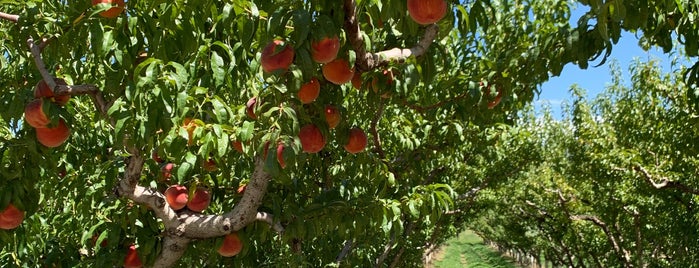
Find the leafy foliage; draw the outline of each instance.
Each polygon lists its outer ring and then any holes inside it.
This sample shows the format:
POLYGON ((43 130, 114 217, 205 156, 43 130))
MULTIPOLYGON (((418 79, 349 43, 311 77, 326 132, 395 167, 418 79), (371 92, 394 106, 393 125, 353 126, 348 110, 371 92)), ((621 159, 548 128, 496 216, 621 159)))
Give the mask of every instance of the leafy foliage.
POLYGON ((567 119, 563 121, 552 120, 550 116, 530 117, 522 122, 521 130, 535 138, 539 159, 520 166, 523 171, 510 178, 514 183, 487 190, 476 202, 478 220, 469 225, 487 238, 510 248, 545 258, 559 265, 580 266, 646 266, 663 267, 690 266, 697 261, 694 248, 686 246, 698 242, 697 214, 694 209, 699 181, 695 174, 697 158, 694 140, 696 136, 692 109, 682 92, 687 89, 678 72, 673 75, 663 75, 656 64, 636 62, 630 69, 632 74, 631 85, 624 85, 617 66, 614 83, 608 87, 606 92, 592 101, 584 100, 582 89, 572 88, 577 97, 570 108, 567 119))
MULTIPOLYGON (((180 266, 232 265, 239 266, 419 266, 423 247, 443 241, 457 231, 454 224, 474 215, 473 204, 489 209, 498 202, 473 203, 475 193, 487 188, 495 191, 511 184, 508 179, 537 172, 526 167, 548 157, 536 130, 507 128, 519 118, 518 111, 533 99, 540 84, 572 62, 585 69, 590 61, 607 55, 623 30, 642 31, 644 44, 672 48, 670 31, 676 31, 689 56, 696 56, 696 5, 677 1, 648 5, 625 1, 581 1, 591 9, 575 26, 569 25, 571 1, 448 1, 450 10, 437 25, 422 27, 409 18, 404 0, 376 1, 194 1, 130 0, 118 18, 102 18, 99 14, 111 6, 81 0, 31 1, 1 1, 4 20, 0 21, 0 93, 0 140, 0 209, 12 203, 28 213, 20 228, 0 231, 0 263, 21 266, 120 266, 129 246, 136 243, 143 264, 152 265, 177 251, 180 266), (74 96, 66 107, 49 106, 52 122, 64 118, 72 130, 68 143, 54 150, 37 144, 34 129, 22 123, 24 107, 33 97, 33 85, 42 79, 41 71, 66 80, 69 85, 93 85, 96 90, 63 92, 74 96), (295 97, 301 85, 322 73, 311 57, 311 41, 338 33, 342 46, 339 53, 361 72, 362 90, 321 80, 321 93, 314 103, 304 105, 295 97), (187 233, 217 219, 236 221, 254 216, 230 213, 257 196, 262 202, 250 210, 274 214, 272 225, 262 221, 246 222, 240 227, 210 228, 208 234, 238 231, 245 246, 237 258, 223 258, 215 253, 223 236, 187 233), (212 204, 203 214, 173 211, 163 204, 162 192, 170 183, 211 188, 212 204), (297 55, 287 72, 263 73, 260 59, 263 48, 274 39, 284 39, 297 55), (328 143, 319 154, 303 154, 297 132, 310 122, 319 126, 328 143), (369 136, 369 150, 355 155, 342 150, 351 127, 362 127, 369 136), (322 111, 329 104, 340 107, 342 119, 337 129, 329 129, 322 111), (280 168, 276 153, 265 153, 268 144, 286 144, 282 155, 288 167, 280 168), (423 52, 406 57, 392 55, 393 48, 423 52), (253 96, 258 102, 251 108, 258 118, 250 118, 246 104, 253 96), (189 227, 183 234, 171 226, 179 220, 189 227), (168 163, 176 164, 168 178, 160 170, 168 163), (261 174, 272 176, 268 186, 260 187, 261 174), (251 187, 245 195, 236 193, 240 185, 251 187), (34 63, 40 58, 46 65, 45 71, 34 63), (366 58, 379 59, 376 65, 366 64, 366 58), (386 69, 393 73, 392 83, 383 73, 386 69), (243 145, 242 153, 233 148, 236 141, 243 145), (163 164, 151 158, 153 152, 164 160, 163 164), (523 169, 502 170, 502 165, 523 169), (362 30, 354 37, 352 27, 362 30), (217 168, 204 166, 212 160, 217 168), (274 232, 278 223, 284 232, 274 232)), ((685 100, 685 108, 694 111, 697 66, 686 71, 685 100)), ((608 128, 580 128, 575 136, 594 137, 608 128)), ((597 126, 584 112, 576 117, 582 126, 597 126)), ((678 162, 667 167, 677 173, 693 164, 678 162)), ((592 149, 609 143, 588 137, 592 149)), ((652 163, 647 155, 636 160, 643 167, 652 163)))

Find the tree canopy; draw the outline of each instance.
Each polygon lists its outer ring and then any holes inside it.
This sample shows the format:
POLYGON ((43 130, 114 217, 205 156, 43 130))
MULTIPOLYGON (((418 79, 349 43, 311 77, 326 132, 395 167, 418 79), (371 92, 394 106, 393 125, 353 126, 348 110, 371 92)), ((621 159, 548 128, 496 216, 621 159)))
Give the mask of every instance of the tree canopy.
MULTIPOLYGON (((646 263, 659 254, 686 263, 679 252, 692 236, 673 236, 669 249, 633 254, 629 242, 640 217, 677 203, 689 207, 676 213, 691 215, 697 181, 692 177, 676 181, 674 175, 692 170, 693 162, 682 162, 691 155, 695 133, 664 125, 655 133, 634 116, 678 116, 677 122, 694 131, 699 99, 699 63, 669 81, 657 78, 653 85, 682 84, 663 91, 645 84, 656 70, 639 65, 634 82, 649 90, 609 96, 623 105, 600 104, 601 124, 582 99, 576 101, 572 128, 549 120, 543 131, 531 128, 538 122, 519 113, 538 95, 539 85, 571 63, 583 67, 603 64, 624 30, 637 33, 641 47, 660 46, 668 53, 682 47, 688 57, 698 56, 697 4, 686 1, 445 1, 441 0, 311 1, 112 0, 0 1, 0 104, 0 263, 18 266, 94 267, 98 265, 135 267, 208 266, 419 266, 425 250, 447 239, 469 218, 495 225, 491 217, 507 217, 500 200, 483 201, 492 195, 505 196, 531 214, 550 209, 542 206, 576 206, 577 198, 594 201, 625 186, 632 197, 613 215, 624 215, 628 234, 607 235, 615 251, 601 256, 587 249, 574 259, 625 264, 646 263), (564 174, 568 185, 536 200, 517 200, 520 195, 507 192, 509 186, 528 194, 528 178, 523 173, 555 179, 564 174), (616 180, 611 176, 636 176, 648 182, 638 189, 616 180), (578 5, 587 11, 571 25, 571 7, 578 5), (611 182, 589 185, 582 178, 601 175, 611 182), (679 113, 663 114, 680 98, 679 113), (673 188, 666 196, 657 197, 654 190, 673 188), (545 160, 556 160, 559 166, 537 165, 545 160), (619 154, 599 156, 611 147, 619 154), (673 154, 665 162, 659 159, 661 153, 673 154), (633 133, 613 135, 616 128, 633 133), (649 94, 654 97, 636 99, 628 97, 649 94), (529 122, 522 127, 511 127, 518 122, 529 122), (676 133, 684 142, 672 140, 676 133)), ((613 221, 580 205, 582 209, 557 211, 555 217, 568 219, 588 233, 549 227, 570 239, 605 238, 593 225, 611 227, 613 221)), ((691 219, 653 228, 675 230, 696 225, 691 219)), ((507 231, 523 230, 508 216, 507 231)), ((530 247, 553 253, 561 247, 535 247, 530 247)), ((543 243, 518 237, 518 243, 543 243)))

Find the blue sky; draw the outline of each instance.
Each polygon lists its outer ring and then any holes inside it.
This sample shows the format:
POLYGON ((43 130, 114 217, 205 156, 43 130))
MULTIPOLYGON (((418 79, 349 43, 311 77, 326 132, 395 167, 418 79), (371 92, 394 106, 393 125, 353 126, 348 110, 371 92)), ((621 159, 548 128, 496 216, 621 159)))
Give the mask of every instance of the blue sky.
MULTIPOLYGON (((534 99, 534 104, 537 111, 540 111, 541 107, 546 104, 550 105, 552 111, 555 118, 561 118, 561 103, 565 100, 572 100, 569 90, 574 83, 586 90, 589 98, 592 98, 604 90, 606 84, 611 83, 610 66, 611 60, 616 60, 622 71, 625 84, 630 81, 628 69, 631 63, 637 58, 644 62, 651 60, 657 60, 665 72, 671 71, 672 55, 663 53, 662 49, 653 47, 648 51, 644 51, 638 44, 638 39, 633 33, 627 32, 622 32, 622 37, 617 44, 613 47, 611 55, 605 63, 598 67, 592 67, 599 64, 600 60, 595 61, 590 63, 588 69, 580 69, 577 65, 569 64, 565 66, 560 76, 550 78, 550 80, 542 85, 540 95, 534 99)), ((571 20, 574 24, 584 11, 590 9, 585 7, 573 9, 571 20)))

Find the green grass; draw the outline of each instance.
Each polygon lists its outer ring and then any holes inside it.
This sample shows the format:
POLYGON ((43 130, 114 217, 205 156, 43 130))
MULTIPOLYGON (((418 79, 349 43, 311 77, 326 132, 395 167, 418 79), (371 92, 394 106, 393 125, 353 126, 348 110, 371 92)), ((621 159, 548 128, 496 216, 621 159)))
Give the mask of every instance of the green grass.
POLYGON ((483 268, 487 267, 500 268, 513 268, 517 267, 511 259, 501 256, 501 254, 484 244, 482 238, 470 231, 466 231, 453 238, 448 240, 443 248, 441 254, 438 254, 437 259, 432 267, 439 268, 483 268))

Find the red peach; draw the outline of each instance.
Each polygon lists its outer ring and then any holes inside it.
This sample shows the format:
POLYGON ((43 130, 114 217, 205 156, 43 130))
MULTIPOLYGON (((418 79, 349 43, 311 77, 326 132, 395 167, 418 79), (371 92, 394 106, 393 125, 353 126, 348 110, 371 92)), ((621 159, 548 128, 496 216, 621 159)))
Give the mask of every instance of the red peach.
POLYGON ((181 185, 173 185, 166 189, 164 193, 166 200, 172 209, 179 210, 183 208, 187 205, 188 201, 188 191, 186 187, 181 185))
POLYGON ((323 65, 322 70, 324 77, 329 81, 337 85, 341 85, 351 81, 354 75, 354 70, 347 60, 338 58, 328 63, 323 65))
POLYGON ((419 24, 424 25, 435 23, 442 19, 446 15, 447 9, 447 4, 445 0, 407 0, 407 6, 409 13, 410 17, 419 24))
POLYGON ((301 128, 299 134, 299 138, 304 152, 312 153, 316 153, 320 151, 324 146, 326 142, 320 130, 317 126, 313 124, 309 124, 301 128))
POLYGON ((367 137, 363 130, 359 128, 352 128, 350 131, 348 143, 344 145, 345 150, 350 153, 355 154, 364 150, 367 144, 367 137))
POLYGON ((271 42, 263 49, 261 57, 261 63, 263 70, 267 73, 271 73, 275 71, 281 70, 286 71, 292 63, 294 59, 294 49, 288 44, 281 40, 275 40, 271 42))
POLYGON ((330 62, 336 58, 340 48, 340 43, 337 34, 331 38, 329 37, 325 37, 320 40, 311 43, 311 53, 312 59, 318 63, 326 63, 330 62))

